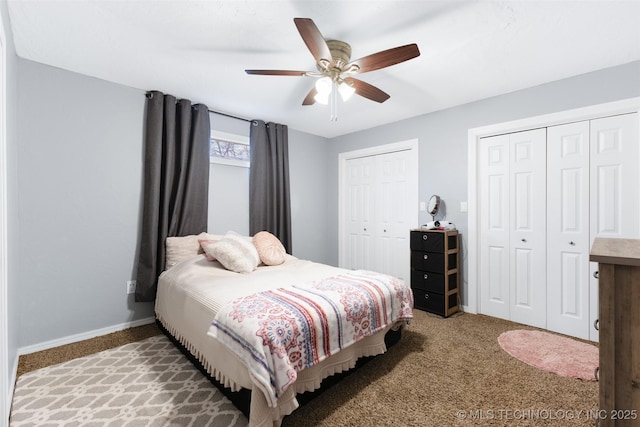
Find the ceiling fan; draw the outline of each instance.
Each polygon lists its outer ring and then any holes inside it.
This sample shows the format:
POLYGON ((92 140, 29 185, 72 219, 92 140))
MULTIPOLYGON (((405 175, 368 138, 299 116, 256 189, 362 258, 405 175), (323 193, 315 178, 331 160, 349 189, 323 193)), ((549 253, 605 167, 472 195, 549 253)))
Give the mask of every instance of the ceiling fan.
POLYGON ((312 105, 317 101, 322 103, 326 102, 332 90, 337 89, 345 99, 354 92, 359 95, 371 100, 381 103, 389 99, 390 95, 370 84, 350 76, 380 69, 412 59, 420 55, 417 44, 409 44, 382 51, 351 61, 351 48, 348 43, 336 40, 325 40, 312 19, 306 18, 294 18, 294 22, 303 40, 316 61, 318 72, 285 70, 245 70, 246 74, 259 75, 286 76, 312 76, 320 79, 303 100, 302 105, 312 105))

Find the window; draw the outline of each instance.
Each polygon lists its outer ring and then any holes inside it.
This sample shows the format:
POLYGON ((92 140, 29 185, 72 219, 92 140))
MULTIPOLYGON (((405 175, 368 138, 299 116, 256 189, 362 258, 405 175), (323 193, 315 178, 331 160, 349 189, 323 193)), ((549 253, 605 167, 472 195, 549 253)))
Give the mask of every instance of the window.
POLYGON ((245 167, 249 167, 250 157, 250 152, 249 137, 212 130, 210 140, 210 162, 229 165, 245 167))

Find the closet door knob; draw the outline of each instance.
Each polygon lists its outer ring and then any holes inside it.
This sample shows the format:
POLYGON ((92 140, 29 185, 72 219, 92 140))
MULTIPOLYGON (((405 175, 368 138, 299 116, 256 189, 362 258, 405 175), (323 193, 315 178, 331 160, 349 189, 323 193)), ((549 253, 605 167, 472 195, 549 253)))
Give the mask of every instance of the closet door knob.
POLYGON ((599 278, 599 271, 595 271, 593 274, 593 277, 597 279, 599 278))
POLYGON ((596 319, 594 322, 594 329, 599 331, 599 319, 596 319))

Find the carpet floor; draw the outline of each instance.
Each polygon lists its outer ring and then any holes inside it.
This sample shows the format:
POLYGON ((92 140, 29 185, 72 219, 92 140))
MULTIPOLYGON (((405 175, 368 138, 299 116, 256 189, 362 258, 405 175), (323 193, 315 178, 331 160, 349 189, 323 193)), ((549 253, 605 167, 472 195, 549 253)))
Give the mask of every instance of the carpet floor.
MULTIPOLYGON (((453 426, 480 425, 513 426, 593 426, 598 408, 598 383, 563 377, 530 366, 512 357, 500 348, 497 338, 501 333, 514 329, 531 329, 515 323, 480 315, 463 314, 444 319, 415 309, 413 322, 403 333, 402 340, 385 354, 377 357, 284 419, 283 426, 453 426)), ((19 363, 20 374, 113 347, 117 347, 160 334, 153 324, 95 339, 21 357, 19 363)), ((19 377, 13 405, 21 393, 19 377)), ((190 425, 165 422, 156 425, 190 425)), ((140 423, 131 425, 152 425, 139 418, 140 423)))

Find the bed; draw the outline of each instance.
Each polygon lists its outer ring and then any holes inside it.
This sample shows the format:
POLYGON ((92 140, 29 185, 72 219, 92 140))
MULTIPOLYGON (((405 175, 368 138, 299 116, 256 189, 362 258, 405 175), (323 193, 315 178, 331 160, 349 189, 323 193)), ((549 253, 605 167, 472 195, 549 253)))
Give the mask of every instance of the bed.
MULTIPOLYGON (((195 254, 183 255, 178 262, 172 262, 159 278, 155 307, 157 322, 209 375, 231 391, 250 390, 249 426, 279 426, 283 418, 299 406, 296 394, 317 390, 326 377, 352 369, 360 358, 377 355, 386 352, 385 336, 388 332, 401 329, 412 317, 413 298, 410 288, 400 280, 374 272, 348 270, 299 259, 284 253, 282 263, 275 265, 259 265, 250 272, 240 273, 230 270, 224 261, 211 256, 208 249, 225 236, 199 236, 200 245, 195 254), (303 322, 292 327, 282 327, 282 312, 303 322), (265 337, 270 334, 277 338, 268 343, 265 337), (278 319, 274 321, 273 313, 278 313, 278 319), (364 313, 365 318, 353 319, 364 313)), ((246 242, 252 238, 241 237, 246 242)))

